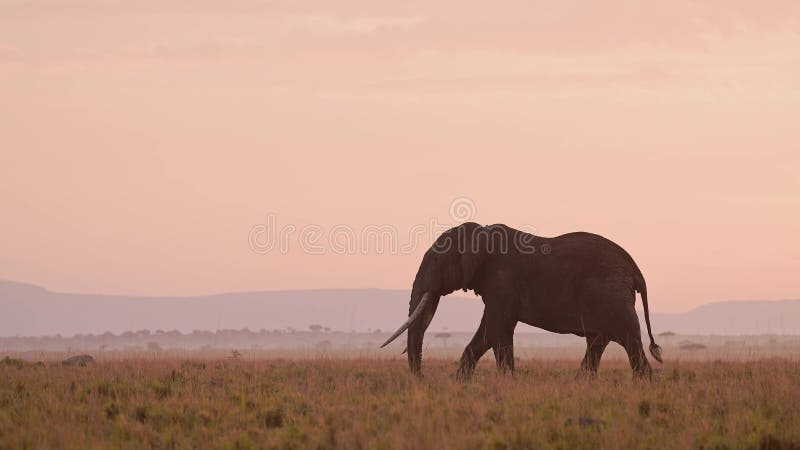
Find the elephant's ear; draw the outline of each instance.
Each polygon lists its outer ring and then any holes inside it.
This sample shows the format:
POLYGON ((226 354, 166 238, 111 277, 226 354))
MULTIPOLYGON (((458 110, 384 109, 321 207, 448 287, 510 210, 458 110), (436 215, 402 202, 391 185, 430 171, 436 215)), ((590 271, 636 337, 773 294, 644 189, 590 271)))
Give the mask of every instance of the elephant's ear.
POLYGON ((482 235, 480 228, 474 228, 468 232, 463 236, 459 236, 459 242, 460 246, 459 250, 461 263, 462 279, 461 287, 465 291, 473 288, 473 280, 484 261, 487 253, 487 247, 485 239, 481 239, 482 235))

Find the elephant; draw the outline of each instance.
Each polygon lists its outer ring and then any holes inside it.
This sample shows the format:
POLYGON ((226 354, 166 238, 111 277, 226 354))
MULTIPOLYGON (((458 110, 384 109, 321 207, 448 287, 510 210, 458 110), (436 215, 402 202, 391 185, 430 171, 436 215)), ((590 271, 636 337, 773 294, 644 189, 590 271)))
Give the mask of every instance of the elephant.
POLYGON ((406 352, 411 373, 421 375, 423 336, 435 314, 440 298, 457 290, 472 291, 483 299, 484 311, 478 329, 461 356, 456 377, 464 381, 472 376, 478 360, 491 348, 494 353, 498 369, 504 373, 514 371, 513 332, 519 322, 560 334, 573 334, 585 338, 587 347, 580 369, 592 376, 596 374, 602 354, 610 341, 618 342, 626 350, 634 378, 652 378, 652 369, 643 350, 639 321, 634 307, 636 292, 640 293, 650 342, 649 351, 657 361, 662 362, 661 349, 655 342, 651 329, 645 280, 634 260, 623 248, 602 236, 585 232, 574 232, 551 238, 537 236, 500 224, 484 226, 469 221, 443 232, 425 253, 412 286, 408 319, 380 348, 386 346, 408 329, 406 352))

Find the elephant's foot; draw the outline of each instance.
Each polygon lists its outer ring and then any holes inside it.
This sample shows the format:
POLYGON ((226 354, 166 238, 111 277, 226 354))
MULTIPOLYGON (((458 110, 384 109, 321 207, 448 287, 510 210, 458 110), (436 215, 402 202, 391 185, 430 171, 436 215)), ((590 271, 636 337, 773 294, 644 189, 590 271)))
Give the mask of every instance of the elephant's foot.
POLYGON ((653 369, 648 365, 633 371, 633 381, 646 381, 653 382, 653 369))
POLYGON ((475 364, 471 364, 462 362, 459 368, 456 372, 456 379, 460 382, 466 382, 471 380, 474 374, 475 364))
POLYGON ((494 346, 493 348, 495 355, 497 368, 500 374, 504 375, 510 372, 513 376, 514 368, 514 360, 513 343, 507 343, 503 345, 499 344, 494 346))
POLYGON ((597 362, 585 359, 584 360, 581 365, 578 377, 582 376, 586 378, 593 378, 597 376, 598 366, 597 362))
POLYGON ((473 373, 459 369, 456 373, 455 376, 457 381, 463 383, 471 381, 473 377, 473 373))
POLYGON ((502 375, 509 374, 514 377, 515 371, 515 367, 513 354, 510 353, 503 358, 502 357, 498 365, 498 369, 502 375))
POLYGON ((513 367, 505 365, 500 365, 502 366, 498 366, 498 373, 503 376, 508 375, 510 374, 513 378, 515 372, 514 371, 513 367))

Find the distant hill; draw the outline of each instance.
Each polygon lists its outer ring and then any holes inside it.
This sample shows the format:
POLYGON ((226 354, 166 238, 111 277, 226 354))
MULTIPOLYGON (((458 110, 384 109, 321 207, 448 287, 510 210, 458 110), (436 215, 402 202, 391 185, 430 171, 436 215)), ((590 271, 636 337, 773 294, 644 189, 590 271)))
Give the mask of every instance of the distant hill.
MULTIPOLYGON (((408 314, 409 291, 403 290, 365 289, 338 289, 246 292, 189 297, 144 297, 52 292, 34 285, 0 280, 0 336, 36 336, 60 334, 70 336, 79 333, 117 333, 143 329, 188 332, 194 330, 238 329, 269 330, 292 328, 304 331, 313 323, 339 331, 395 330, 408 314)), ((654 313, 651 317, 655 333, 670 331, 682 334, 800 334, 800 300, 779 301, 736 301, 711 303, 681 314, 654 313)), ((472 294, 451 295, 442 300, 430 330, 472 331, 477 328, 483 307, 479 298, 472 294)), ((521 325, 518 330, 536 330, 521 325)))
POLYGON ((670 331, 681 334, 749 335, 758 334, 789 334, 796 335, 800 334, 800 300, 765 301, 726 301, 709 303, 698 307, 685 313, 674 314, 656 313, 651 316, 654 332, 670 331))
MULTIPOLYGON (((313 323, 339 331, 395 330, 408 314, 409 291, 403 290, 365 289, 339 289, 245 292, 189 297, 146 297, 64 293, 52 292, 37 286, 14 282, 0 281, 0 336, 26 335, 31 336, 61 334, 65 336, 81 333, 123 332, 143 329, 188 332, 195 330, 237 329, 268 330, 293 328, 305 331, 313 323)), ((483 305, 477 296, 465 297, 449 297, 441 303, 436 319, 432 325, 435 329, 474 330, 479 322, 483 305)))

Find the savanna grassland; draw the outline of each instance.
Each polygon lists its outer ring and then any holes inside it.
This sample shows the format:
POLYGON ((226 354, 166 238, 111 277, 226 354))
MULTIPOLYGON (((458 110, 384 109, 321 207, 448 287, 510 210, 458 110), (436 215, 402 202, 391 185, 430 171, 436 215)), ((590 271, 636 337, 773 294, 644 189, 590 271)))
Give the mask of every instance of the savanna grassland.
POLYGON ((800 363, 780 359, 740 362, 668 362, 658 367, 653 382, 634 382, 627 364, 621 361, 602 362, 600 375, 594 379, 578 376, 578 361, 519 360, 516 376, 498 376, 488 356, 471 383, 455 382, 455 360, 425 360, 423 380, 410 376, 404 360, 350 359, 136 359, 99 362, 82 367, 8 359, 0 360, 0 448, 157 448, 438 449, 442 448, 497 449, 551 448, 800 449, 800 363))

